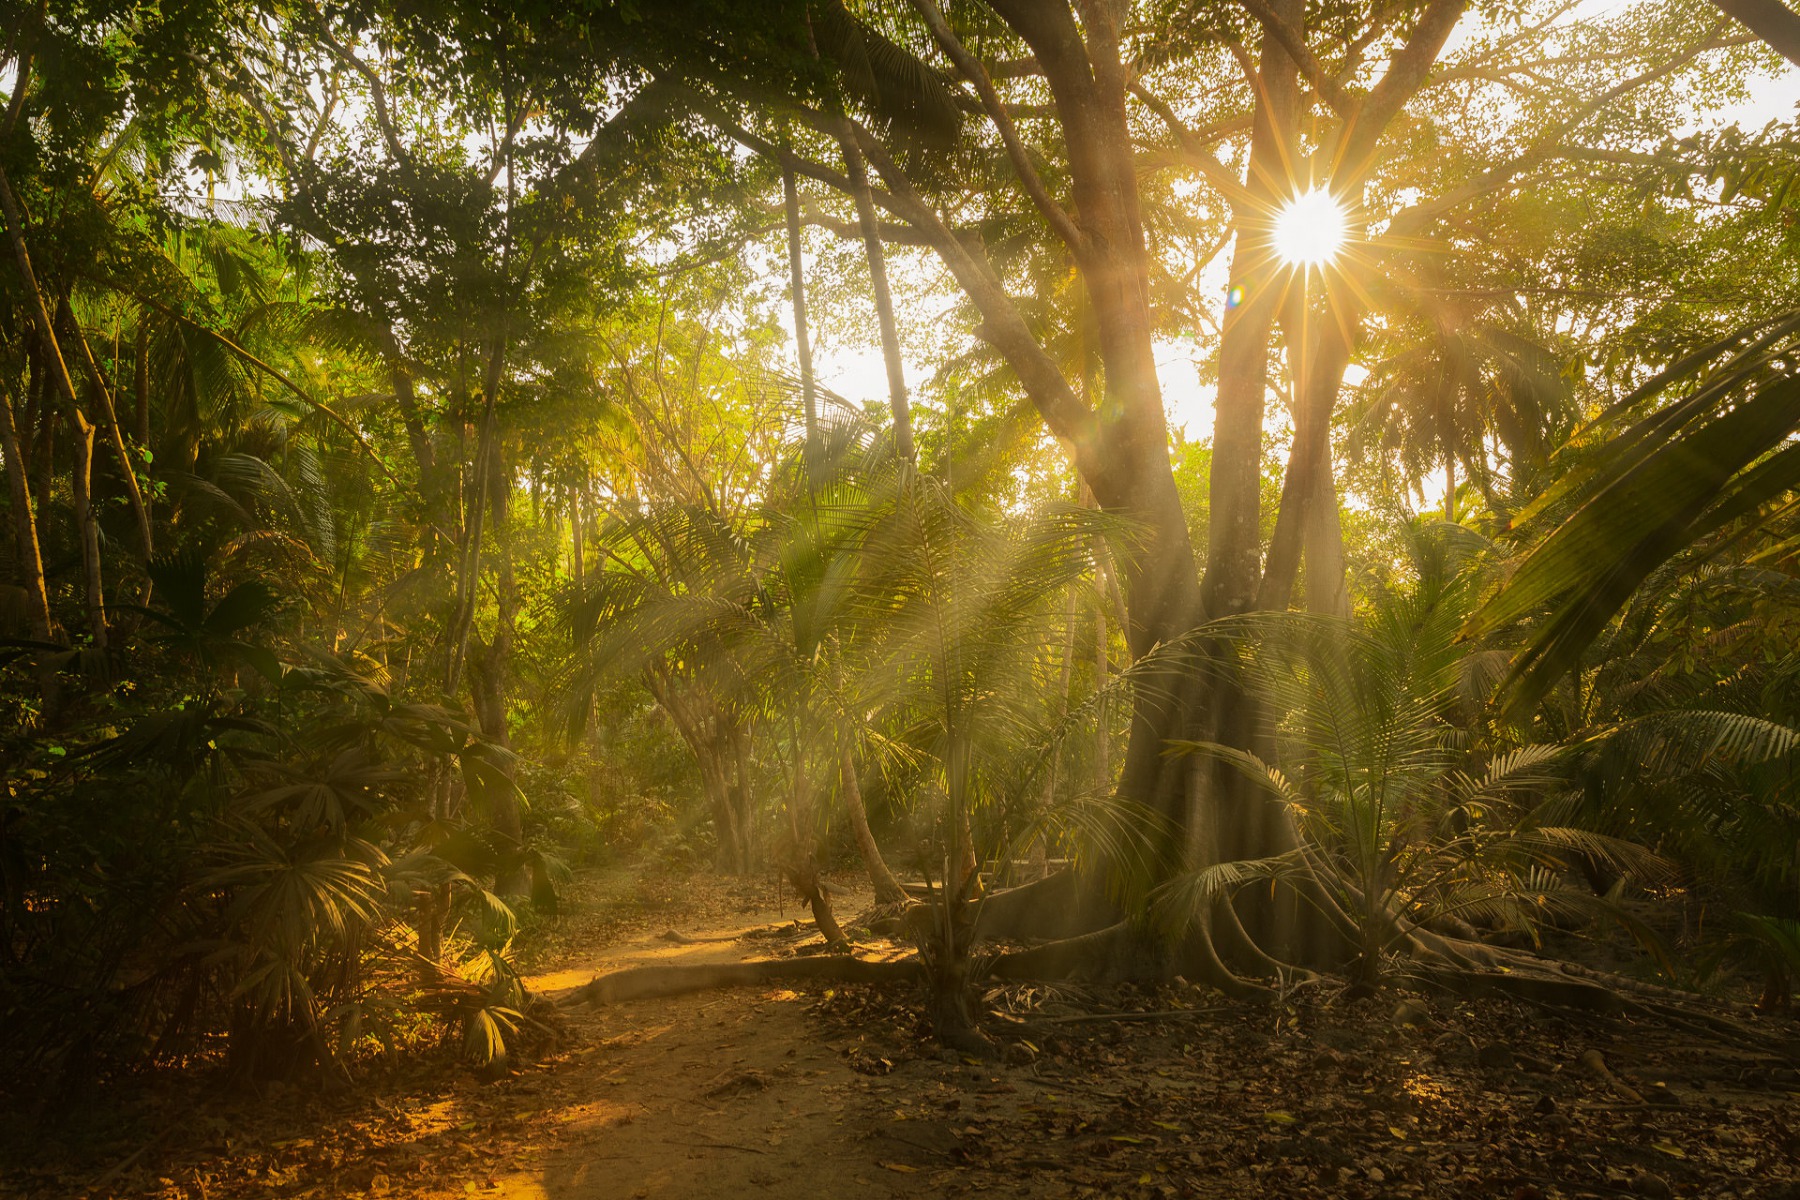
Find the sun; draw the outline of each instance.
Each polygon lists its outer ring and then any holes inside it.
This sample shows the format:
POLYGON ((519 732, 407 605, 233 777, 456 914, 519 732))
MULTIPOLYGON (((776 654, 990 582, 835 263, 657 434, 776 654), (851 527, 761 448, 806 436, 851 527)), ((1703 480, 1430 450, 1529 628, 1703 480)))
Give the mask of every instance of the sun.
POLYGON ((1324 267, 1335 260, 1347 239, 1347 214, 1338 200, 1326 189, 1314 188, 1289 198, 1275 217, 1272 238, 1275 251, 1284 262, 1296 266, 1324 267))

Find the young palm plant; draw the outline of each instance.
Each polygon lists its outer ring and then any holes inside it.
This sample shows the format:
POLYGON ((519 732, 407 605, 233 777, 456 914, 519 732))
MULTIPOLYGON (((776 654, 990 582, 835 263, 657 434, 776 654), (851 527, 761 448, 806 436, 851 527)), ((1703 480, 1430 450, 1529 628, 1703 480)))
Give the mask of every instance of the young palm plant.
POLYGON ((1166 913, 1179 914, 1261 877, 1286 880, 1342 927, 1357 950, 1353 974, 1364 986, 1379 983, 1390 955, 1414 945, 1420 928, 1454 919, 1529 930, 1535 917, 1592 911, 1599 902, 1591 894, 1565 884, 1565 871, 1578 856, 1598 859, 1643 879, 1663 872, 1655 857, 1632 842, 1543 820, 1542 800, 1567 787, 1563 747, 1535 744, 1508 746, 1481 729, 1477 672, 1482 660, 1455 640, 1475 598, 1479 576, 1466 555, 1440 538, 1419 543, 1419 581, 1410 593, 1384 596, 1364 623, 1291 613, 1219 623, 1215 631, 1236 640, 1250 688, 1266 715, 1265 755, 1208 743, 1187 743, 1180 749, 1227 763, 1256 783, 1292 815, 1301 837, 1287 855, 1252 863, 1230 863, 1174 881, 1159 900, 1166 913))
POLYGON ((987 1049, 973 1021, 971 985, 979 974, 973 962, 980 873, 976 830, 1042 796, 1041 770, 1061 716, 1032 678, 1033 666, 1050 656, 1064 636, 1059 622, 1068 590, 1093 573, 1092 547, 1118 524, 1089 509, 1063 504, 1019 516, 980 511, 941 481, 899 463, 875 487, 870 519, 856 546, 851 652, 861 664, 853 703, 902 747, 917 794, 936 799, 937 855, 928 870, 940 883, 931 896, 929 919, 911 922, 926 968, 932 1021, 939 1039, 960 1049, 987 1049))

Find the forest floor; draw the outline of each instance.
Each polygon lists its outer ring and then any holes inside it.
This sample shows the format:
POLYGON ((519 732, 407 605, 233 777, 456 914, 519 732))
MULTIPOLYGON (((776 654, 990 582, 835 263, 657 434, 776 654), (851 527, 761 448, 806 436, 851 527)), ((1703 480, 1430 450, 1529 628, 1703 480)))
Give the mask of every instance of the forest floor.
MULTIPOLYGON (((1800 1200, 1800 1074, 1793 1020, 1768 1020, 1766 1045, 1738 1046, 1638 1019, 1546 1015, 1504 1000, 1469 1002, 1393 995, 1351 1000, 1336 982, 1296 989, 1274 1003, 1230 1003, 1194 988, 1007 987, 988 994, 986 1028, 1006 1050, 1003 1066, 941 1052, 925 1038, 916 996, 863 986, 748 987, 565 1011, 556 1039, 530 1060, 488 1079, 445 1060, 371 1073, 356 1090, 328 1095, 275 1086, 255 1095, 221 1090, 213 1078, 171 1078, 19 1131, 0 1165, 0 1194, 36 1200, 107 1196, 229 1200, 268 1197, 551 1200, 787 1196, 1200 1197, 1741 1197, 1800 1200)), ((774 882, 606 873, 583 875, 563 916, 533 929, 526 950, 534 987, 552 994, 622 965, 738 961, 801 950, 816 934, 774 882)), ((841 920, 867 907, 867 892, 839 897, 841 920)), ((871 939, 868 954, 899 952, 871 939)))

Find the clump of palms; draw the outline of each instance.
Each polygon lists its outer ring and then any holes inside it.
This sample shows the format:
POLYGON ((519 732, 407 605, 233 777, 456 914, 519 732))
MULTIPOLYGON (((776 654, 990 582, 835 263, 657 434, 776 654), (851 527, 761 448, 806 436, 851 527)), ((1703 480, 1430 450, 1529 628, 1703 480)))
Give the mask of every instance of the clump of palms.
MULTIPOLYGON (((1089 509, 1059 504, 1026 514, 1006 514, 901 460, 865 425, 845 420, 828 429, 823 451, 807 458, 795 449, 770 500, 735 524, 696 504, 651 506, 605 531, 609 565, 567 596, 559 616, 582 650, 565 685, 578 702, 602 680, 632 671, 679 671, 712 698, 755 722, 755 742, 780 773, 783 867, 810 902, 827 940, 841 940, 816 874, 821 834, 832 821, 858 822, 857 764, 882 774, 894 807, 910 813, 932 892, 930 903, 908 921, 928 970, 936 1028, 951 1044, 976 1047, 970 1003, 979 861, 1009 823, 1013 834, 1042 815, 1044 752, 1062 715, 1032 674, 1061 650, 1067 591, 1091 576, 1096 539, 1120 532, 1117 522, 1089 509), (832 776, 839 778, 841 806, 822 802, 832 776)), ((887 873, 872 842, 857 831, 874 878, 887 873)))
POLYGON ((1046 751, 1067 723, 1032 674, 1059 651, 1066 594, 1092 576, 1094 547, 1102 536, 1124 532, 1118 522, 1091 510, 1060 503, 1017 515, 985 510, 940 481, 901 465, 885 479, 857 548, 852 605, 855 655, 860 662, 855 704, 889 730, 894 755, 907 761, 915 790, 938 832, 928 876, 940 881, 931 896, 928 918, 910 922, 926 967, 933 1023, 940 1038, 962 1048, 980 1047, 970 1007, 977 922, 981 828, 990 847, 1002 841, 1009 814, 1021 846, 1059 816, 1082 826, 1080 807, 1047 814, 1041 808, 1046 751))
POLYGON ((247 1077, 348 1076, 367 1038, 391 1040, 402 1013, 436 1011, 481 1063, 505 1058, 508 1036, 524 1027, 525 996, 506 958, 513 914, 490 890, 492 880, 520 866, 548 880, 557 864, 526 847, 500 844, 479 815, 493 788, 510 786, 495 749, 448 709, 393 699, 384 683, 326 655, 295 663, 275 650, 257 624, 276 602, 271 590, 250 580, 211 600, 204 558, 189 555, 151 565, 164 602, 151 612, 189 690, 69 754, 65 766, 20 781, 11 838, 32 854, 0 859, 5 894, 26 901, 0 908, 0 934, 14 954, 0 980, 9 1051, 50 1078, 188 1058, 221 1041, 232 1070, 247 1077), (449 899, 446 954, 422 954, 417 923, 441 896, 449 899), (454 811, 434 802, 432 779, 454 774, 461 798, 454 811), (455 1006, 443 1005, 432 984, 449 972, 467 980, 455 1006))
POLYGON ((1250 694, 1266 719, 1259 752, 1208 743, 1187 743, 1178 748, 1227 764, 1252 782, 1294 822, 1299 838, 1289 853, 1251 863, 1224 863, 1165 885, 1158 904, 1176 915, 1261 879, 1285 881, 1336 925, 1354 949, 1353 975, 1367 985, 1379 982, 1389 955, 1418 946, 1429 928, 1466 928, 1469 921, 1529 933, 1545 918, 1567 919, 1605 907, 1603 900, 1567 881, 1571 863, 1596 859, 1642 881, 1667 877, 1667 867, 1637 843, 1569 825, 1547 823, 1544 800, 1568 787, 1567 748, 1544 744, 1512 745, 1482 718, 1482 702, 1495 680, 1489 656, 1457 643, 1481 579, 1464 532, 1448 530, 1417 542, 1417 584, 1408 592, 1382 596, 1361 622, 1286 613, 1215 624, 1213 634, 1234 640, 1250 694))

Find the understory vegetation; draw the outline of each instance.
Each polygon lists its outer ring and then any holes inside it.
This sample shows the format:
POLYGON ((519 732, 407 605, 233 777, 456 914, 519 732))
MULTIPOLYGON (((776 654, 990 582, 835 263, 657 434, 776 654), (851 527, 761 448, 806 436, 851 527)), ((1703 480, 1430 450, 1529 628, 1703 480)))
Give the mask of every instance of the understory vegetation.
MULTIPOLYGON (((836 0, 311 5, 280 0, 0 0, 0 512, 0 1058, 22 1093, 68 1097, 118 1077, 193 1068, 326 1088, 408 1055, 454 1055, 496 1073, 552 1035, 556 1003, 524 985, 514 941, 552 916, 572 872, 628 861, 782 881, 815 921, 822 952, 756 970, 922 987, 933 1035, 975 1058, 996 1054, 979 1001, 991 980, 1182 981, 1243 1000, 1338 976, 1361 997, 1397 986, 1658 1014, 1695 1024, 1789 1019, 1800 968, 1800 168, 1792 111, 1740 115, 1791 72, 1793 14, 1747 29, 1721 4, 1393 3, 836 0), (866 874, 875 910, 840 912, 831 873, 866 874), (917 951, 879 964, 857 956, 873 928, 917 951)), ((589 998, 662 994, 725 977, 673 968, 592 985, 589 998)))

